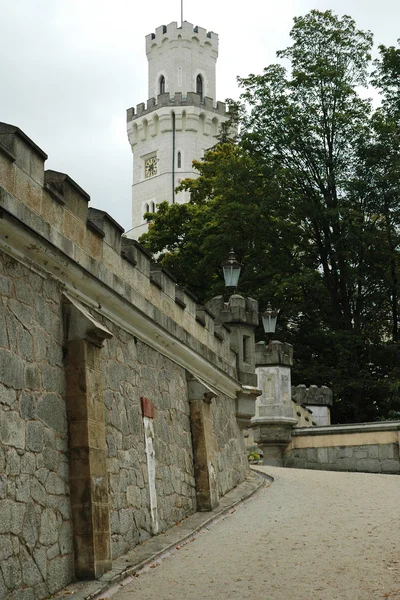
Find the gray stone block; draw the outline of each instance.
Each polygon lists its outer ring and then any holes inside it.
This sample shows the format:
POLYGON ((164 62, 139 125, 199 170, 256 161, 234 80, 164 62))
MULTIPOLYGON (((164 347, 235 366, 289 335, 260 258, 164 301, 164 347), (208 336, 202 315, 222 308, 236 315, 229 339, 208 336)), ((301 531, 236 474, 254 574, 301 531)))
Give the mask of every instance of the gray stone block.
POLYGON ((21 474, 16 480, 16 500, 19 502, 29 502, 30 498, 30 475, 26 474, 21 474))
POLYGON ((74 575, 73 568, 73 560, 72 555, 66 555, 66 556, 54 558, 48 565, 48 586, 51 594, 61 589, 73 580, 74 575))
POLYGON ((26 430, 26 442, 27 448, 33 452, 42 452, 44 445, 43 424, 39 422, 28 422, 26 430))
POLYGON ((64 495, 66 490, 65 489, 65 485, 62 479, 54 472, 50 472, 47 478, 45 483, 45 487, 46 491, 50 494, 59 495, 64 495))
POLYGON ((46 580, 47 578, 47 560, 46 549, 43 547, 38 547, 40 548, 36 548, 33 552, 33 556, 34 560, 40 571, 43 579, 46 580))
POLYGON ((64 393, 65 387, 65 381, 63 372, 59 368, 48 365, 43 365, 41 369, 42 379, 44 389, 48 391, 58 393, 61 395, 64 393))
POLYGON ((328 453, 328 463, 331 464, 335 464, 337 460, 338 454, 338 448, 334 447, 329 447, 328 449, 327 447, 328 453))
POLYGON ((29 588, 21 588, 23 589, 18 589, 11 593, 7 599, 8 600, 37 600, 34 595, 34 593, 33 589, 29 588))
POLYGON ((43 329, 49 333, 52 333, 52 323, 53 319, 52 312, 49 306, 43 297, 38 294, 35 298, 35 315, 38 323, 43 329))
POLYGON ((29 549, 32 550, 35 546, 38 540, 40 523, 40 508, 36 506, 36 508, 33 503, 29 503, 26 512, 23 524, 22 533, 22 538, 29 549))
POLYGON ((22 572, 20 562, 18 557, 11 557, 6 560, 0 563, 0 567, 6 587, 10 590, 14 590, 22 585, 22 572))
POLYGON ((20 357, 19 357, 7 350, 0 348, 0 380, 5 386, 17 389, 22 389, 24 386, 24 364, 20 357))
POLYGON ((32 499, 40 505, 42 506, 46 506, 47 504, 47 495, 46 491, 44 487, 37 479, 33 478, 30 490, 32 499))
POLYGON ((46 546, 50 546, 58 541, 57 520, 56 515, 54 510, 50 509, 45 509, 42 513, 41 518, 40 531, 40 535, 39 539, 40 543, 46 546))
POLYGON ((12 556, 13 552, 10 536, 6 535, 0 535, 0 561, 2 561, 12 556))
POLYGON ((34 417, 35 399, 34 394, 30 392, 22 391, 20 397, 19 404, 20 402, 20 413, 23 418, 27 419, 31 419, 34 417))
POLYGON ((29 331, 34 321, 34 313, 32 307, 13 298, 9 300, 8 306, 11 312, 24 327, 29 331))
POLYGON ((44 600, 48 598, 49 597, 49 593, 47 585, 45 583, 41 583, 37 585, 36 585, 33 590, 35 600, 44 600))
POLYGON ((16 401, 17 396, 17 392, 13 389, 8 387, 6 387, 0 384, 0 404, 2 404, 9 407, 13 407, 16 401))
POLYGON ((337 462, 335 464, 335 468, 337 468, 337 470, 344 471, 356 471, 356 465, 357 463, 354 457, 353 458, 349 457, 351 458, 338 458, 337 462))
MULTIPOLYGON (((0 303, 0 346, 5 347, 3 348, 8 348, 9 344, 6 325, 5 310, 3 305, 1 301, 0 303)), ((0 284, 1 282, 1 277, 0 279, 0 284)))
POLYGON ((393 460, 382 460, 381 463, 381 469, 382 473, 387 473, 389 474, 396 473, 400 474, 400 461, 395 459, 393 460))
POLYGON ((20 467, 21 473, 29 474, 33 475, 36 469, 36 466, 35 455, 27 452, 25 452, 23 456, 21 458, 21 462, 20 467))
POLYGON ((47 551, 47 559, 50 560, 54 559, 54 558, 60 554, 60 551, 58 542, 55 542, 47 551))
POLYGON ((66 433, 66 412, 64 403, 56 394, 48 393, 43 396, 38 402, 36 413, 39 419, 40 419, 56 432, 61 433, 66 433))
POLYGON ((0 598, 4 598, 5 600, 7 593, 7 589, 0 568, 0 598))
POLYGON ((22 449, 25 449, 25 422, 16 411, 11 411, 3 415, 0 421, 0 440, 4 445, 22 449))
POLYGON ((385 460, 393 460, 391 459, 399 460, 399 448, 398 444, 383 444, 385 445, 380 445, 378 446, 379 452, 379 458, 385 460))
POLYGON ((17 341, 19 354, 25 359, 29 361, 34 361, 33 346, 33 342, 31 334, 26 330, 22 327, 19 327, 17 341))
POLYGON ((10 297, 12 294, 12 281, 9 277, 2 275, 0 275, 0 293, 2 296, 6 296, 10 297))
POLYGON ((362 458, 357 460, 356 461, 356 467, 357 471, 371 473, 381 473, 381 463, 379 460, 371 458, 362 458))
POLYGON ((73 544, 72 527, 72 523, 64 521, 61 526, 59 533, 59 541, 60 551, 61 555, 70 554, 73 552, 73 544))
POLYGON ((328 448, 318 448, 317 451, 317 458, 319 463, 325 465, 329 463, 329 457, 328 448))
POLYGON ((20 558, 22 570, 22 576, 23 584, 30 587, 34 586, 42 582, 41 574, 39 570, 31 556, 23 546, 21 546, 20 553, 20 558))
POLYGON ((41 388, 41 381, 40 370, 36 364, 26 364, 24 370, 24 386, 29 389, 33 390, 37 390, 41 388))

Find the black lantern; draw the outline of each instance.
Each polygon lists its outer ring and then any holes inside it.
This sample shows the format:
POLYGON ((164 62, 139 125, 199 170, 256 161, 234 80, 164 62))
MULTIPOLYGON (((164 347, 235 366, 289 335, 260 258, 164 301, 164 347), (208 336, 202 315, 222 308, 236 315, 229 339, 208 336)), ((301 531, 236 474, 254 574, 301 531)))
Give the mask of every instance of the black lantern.
POLYGON ((272 308, 270 303, 268 303, 267 308, 262 314, 262 319, 264 331, 266 333, 273 333, 275 332, 278 313, 279 311, 272 308))
POLYGON ((229 254, 228 258, 223 264, 223 271, 225 283, 226 287, 234 289, 237 287, 242 265, 242 264, 238 262, 232 249, 229 254))

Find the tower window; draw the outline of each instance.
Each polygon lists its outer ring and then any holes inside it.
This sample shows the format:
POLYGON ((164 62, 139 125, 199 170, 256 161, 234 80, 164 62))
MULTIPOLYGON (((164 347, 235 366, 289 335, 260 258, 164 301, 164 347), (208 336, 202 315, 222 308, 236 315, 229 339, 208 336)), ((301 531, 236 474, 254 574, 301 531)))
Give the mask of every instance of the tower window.
POLYGON ((159 81, 159 93, 161 94, 165 93, 165 78, 162 74, 159 81))
POLYGON ((155 213, 155 204, 154 202, 150 202, 150 211, 151 213, 155 213))
POLYGON ((181 164, 182 160, 181 162, 181 153, 182 152, 178 151, 177 156, 177 168, 181 168, 182 165, 181 164))
POLYGON ((196 93, 200 94, 202 98, 203 94, 203 80, 201 75, 199 74, 196 79, 196 93))

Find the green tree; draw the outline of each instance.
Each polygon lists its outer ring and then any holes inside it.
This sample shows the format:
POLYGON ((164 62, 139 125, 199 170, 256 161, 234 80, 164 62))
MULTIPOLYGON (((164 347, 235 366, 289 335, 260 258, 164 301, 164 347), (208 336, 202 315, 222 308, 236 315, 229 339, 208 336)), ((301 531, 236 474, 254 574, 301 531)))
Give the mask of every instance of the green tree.
MULTIPOLYGON (((162 253, 159 260, 171 269, 204 300, 221 291, 222 282, 220 264, 232 246, 245 266, 240 285, 244 292, 257 298, 262 309, 269 299, 282 308, 279 337, 294 344, 296 360, 293 382, 333 386, 336 399, 336 420, 350 421, 376 419, 387 413, 397 401, 395 360, 397 335, 398 197, 394 191, 398 182, 395 143, 387 132, 389 113, 395 109, 398 96, 392 82, 393 71, 397 66, 392 49, 381 50, 381 60, 376 66, 375 81, 385 95, 382 109, 373 115, 370 101, 361 98, 358 90, 367 80, 373 34, 358 30, 351 17, 313 10, 304 17, 295 18, 291 35, 293 45, 277 54, 290 68, 277 64, 267 67, 262 74, 240 79, 246 111, 241 117, 240 144, 222 143, 207 153, 205 159, 196 163, 199 178, 182 182, 181 188, 191 192, 190 204, 161 207, 143 241, 153 251, 162 253), (380 144, 385 145, 387 156, 384 160, 380 144)), ((389 127, 395 127, 392 114, 389 127)))

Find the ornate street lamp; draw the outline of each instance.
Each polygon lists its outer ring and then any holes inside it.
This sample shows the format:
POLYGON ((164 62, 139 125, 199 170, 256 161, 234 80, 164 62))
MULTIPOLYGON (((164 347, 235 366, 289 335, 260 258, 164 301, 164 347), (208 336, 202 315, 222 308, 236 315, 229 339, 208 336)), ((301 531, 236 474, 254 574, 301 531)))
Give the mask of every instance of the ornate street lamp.
POLYGON ((267 308, 262 314, 262 319, 264 331, 266 333, 273 333, 275 332, 278 313, 278 310, 272 308, 270 303, 268 303, 267 308))
POLYGON ((242 264, 238 262, 232 249, 229 254, 228 258, 223 264, 223 271, 225 283, 225 286, 232 289, 232 291, 237 287, 242 265, 242 264))

